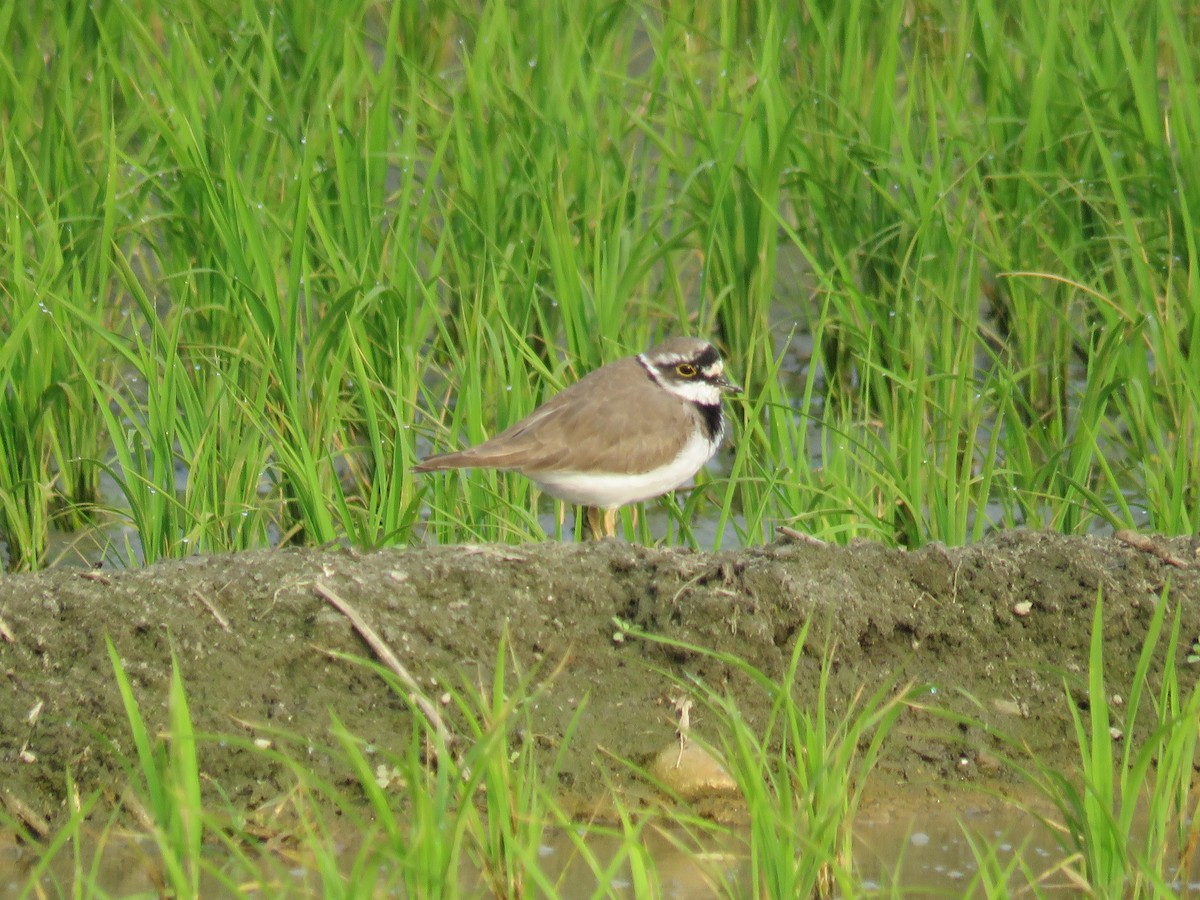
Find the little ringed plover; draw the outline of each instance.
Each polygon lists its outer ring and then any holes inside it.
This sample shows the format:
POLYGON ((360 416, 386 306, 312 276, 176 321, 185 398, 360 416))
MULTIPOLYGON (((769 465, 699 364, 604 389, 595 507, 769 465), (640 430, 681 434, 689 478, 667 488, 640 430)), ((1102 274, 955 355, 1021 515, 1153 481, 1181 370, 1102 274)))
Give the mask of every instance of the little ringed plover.
POLYGON ((659 496, 685 483, 712 458, 729 429, 721 406, 722 394, 742 391, 725 377, 723 363, 716 348, 701 339, 677 337, 665 341, 643 353, 617 360, 594 371, 545 402, 526 417, 486 442, 462 450, 428 457, 414 467, 415 473, 464 468, 487 468, 522 473, 552 497, 588 507, 588 521, 595 536, 614 534, 616 508, 659 496))

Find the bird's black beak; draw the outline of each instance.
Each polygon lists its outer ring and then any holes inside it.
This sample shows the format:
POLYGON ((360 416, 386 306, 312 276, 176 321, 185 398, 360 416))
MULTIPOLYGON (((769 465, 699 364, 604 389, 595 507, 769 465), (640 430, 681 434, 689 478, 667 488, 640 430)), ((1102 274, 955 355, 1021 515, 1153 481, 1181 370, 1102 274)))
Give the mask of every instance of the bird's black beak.
POLYGON ((713 382, 716 387, 723 392, 734 394, 742 393, 743 389, 738 385, 730 381, 722 374, 713 382))

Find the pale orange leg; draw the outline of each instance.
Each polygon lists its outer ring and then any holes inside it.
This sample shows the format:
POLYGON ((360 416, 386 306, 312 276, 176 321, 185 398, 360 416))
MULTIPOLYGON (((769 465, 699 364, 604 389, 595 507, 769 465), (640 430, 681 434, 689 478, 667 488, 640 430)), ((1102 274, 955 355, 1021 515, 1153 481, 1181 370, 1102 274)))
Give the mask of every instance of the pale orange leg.
POLYGON ((615 536, 616 515, 617 509, 603 509, 592 507, 587 507, 587 519, 592 539, 598 540, 607 537, 615 536))

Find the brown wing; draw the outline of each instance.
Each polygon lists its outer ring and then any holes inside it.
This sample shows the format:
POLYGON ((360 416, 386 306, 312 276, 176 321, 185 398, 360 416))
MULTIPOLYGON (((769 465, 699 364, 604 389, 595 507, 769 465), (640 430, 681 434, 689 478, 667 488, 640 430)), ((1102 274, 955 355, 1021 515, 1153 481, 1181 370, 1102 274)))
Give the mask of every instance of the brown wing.
POLYGON ((646 471, 677 454, 689 437, 696 414, 691 405, 654 386, 649 375, 636 359, 631 356, 598 369, 538 407, 531 414, 488 441, 462 451, 430 457, 414 469, 418 471, 475 467, 537 472, 592 470, 605 472, 646 471))

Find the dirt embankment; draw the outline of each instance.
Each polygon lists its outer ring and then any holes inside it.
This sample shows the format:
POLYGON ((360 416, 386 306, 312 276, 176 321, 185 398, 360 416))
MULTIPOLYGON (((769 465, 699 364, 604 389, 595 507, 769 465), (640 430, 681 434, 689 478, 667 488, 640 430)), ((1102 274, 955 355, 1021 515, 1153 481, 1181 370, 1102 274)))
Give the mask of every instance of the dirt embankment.
MULTIPOLYGON (((720 554, 645 548, 618 542, 387 550, 363 555, 347 551, 290 550, 193 559, 115 573, 64 571, 0 577, 0 667, 8 687, 0 693, 0 786, 7 797, 52 822, 61 815, 67 767, 84 789, 118 783, 123 777, 104 736, 133 756, 104 638, 114 641, 150 723, 164 720, 172 647, 179 660, 198 731, 253 736, 276 728, 309 738, 313 747, 330 746, 331 711, 354 733, 381 748, 400 747, 409 735, 409 706, 369 670, 328 656, 323 650, 370 655, 358 632, 315 589, 324 583, 356 608, 424 686, 489 683, 501 634, 508 629, 509 652, 526 673, 557 674, 533 707, 533 728, 553 746, 585 703, 559 778, 563 793, 585 800, 630 777, 614 758, 643 764, 675 737, 669 697, 679 692, 670 675, 695 677, 734 694, 749 722, 764 721, 766 700, 746 679, 710 657, 616 635, 614 616, 661 635, 737 654, 773 676, 782 673, 803 623, 813 622, 796 689, 801 699, 813 698, 826 641, 835 648, 831 692, 835 713, 859 688, 912 680, 937 687, 930 700, 977 718, 978 727, 963 727, 914 711, 905 713, 884 757, 880 779, 920 787, 995 775, 1002 731, 1049 759, 1073 760, 1063 678, 1082 702, 1093 606, 1103 592, 1107 675, 1112 695, 1126 692, 1155 605, 1169 582, 1169 603, 1182 606, 1184 684, 1195 678, 1184 658, 1200 624, 1200 563, 1196 541, 1176 539, 1138 550, 1121 541, 1016 531, 1000 534, 971 547, 903 552, 864 543, 842 548, 789 543, 720 554)), ((253 806, 288 790, 291 776, 262 754, 213 743, 202 746, 201 769, 238 803, 253 806)), ((348 777, 333 754, 312 753, 312 768, 337 782, 348 777)), ((705 712, 696 710, 693 731, 705 735, 705 712)))

